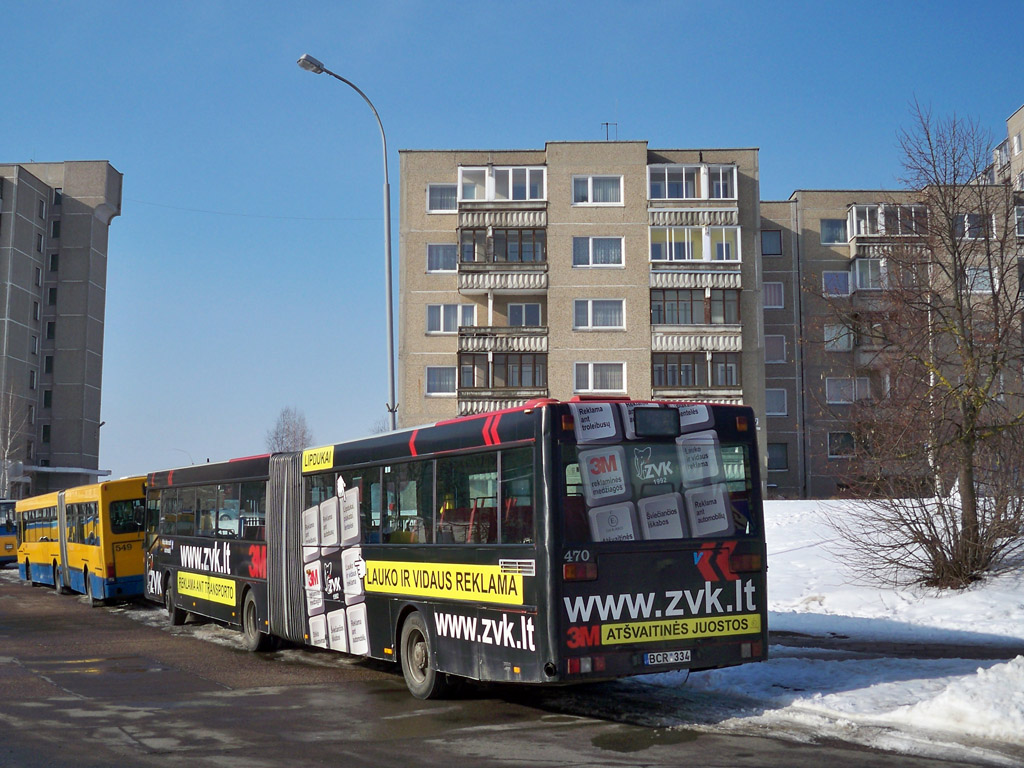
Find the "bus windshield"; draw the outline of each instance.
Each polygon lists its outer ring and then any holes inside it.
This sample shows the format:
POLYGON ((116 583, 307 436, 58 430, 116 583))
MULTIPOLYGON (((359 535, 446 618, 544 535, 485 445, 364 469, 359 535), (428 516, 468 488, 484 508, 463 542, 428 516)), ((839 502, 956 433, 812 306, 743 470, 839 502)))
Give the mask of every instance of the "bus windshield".
POLYGON ((565 541, 573 543, 751 537, 760 533, 750 502, 752 489, 749 444, 721 442, 712 430, 669 440, 642 440, 596 445, 562 444, 561 490, 565 541))

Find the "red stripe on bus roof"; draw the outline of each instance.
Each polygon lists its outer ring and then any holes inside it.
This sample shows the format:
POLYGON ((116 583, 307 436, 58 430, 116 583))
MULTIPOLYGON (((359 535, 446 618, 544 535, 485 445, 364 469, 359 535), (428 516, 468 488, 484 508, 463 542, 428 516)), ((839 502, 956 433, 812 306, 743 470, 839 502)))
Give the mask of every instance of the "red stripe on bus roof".
POLYGON ((409 442, 409 448, 411 456, 417 456, 418 454, 415 444, 415 441, 419 431, 419 429, 414 429, 410 437, 409 442))

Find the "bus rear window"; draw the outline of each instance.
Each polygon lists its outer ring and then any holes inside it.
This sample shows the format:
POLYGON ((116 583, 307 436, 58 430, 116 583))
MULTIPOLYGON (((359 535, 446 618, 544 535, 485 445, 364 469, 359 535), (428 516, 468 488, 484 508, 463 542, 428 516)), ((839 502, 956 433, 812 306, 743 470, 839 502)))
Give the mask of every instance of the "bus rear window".
POLYGON ((567 542, 677 540, 748 536, 757 533, 750 503, 752 485, 748 445, 721 443, 713 429, 681 436, 673 441, 650 441, 589 445, 563 444, 561 462, 563 530, 567 542))

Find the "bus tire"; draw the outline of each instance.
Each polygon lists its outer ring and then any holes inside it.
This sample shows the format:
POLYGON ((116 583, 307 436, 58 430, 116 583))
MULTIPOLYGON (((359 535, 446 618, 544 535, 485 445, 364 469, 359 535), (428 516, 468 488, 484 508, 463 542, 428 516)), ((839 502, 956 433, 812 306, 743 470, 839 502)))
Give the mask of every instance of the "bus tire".
POLYGON ((103 600, 94 596, 92 587, 91 578, 88 567, 83 568, 84 584, 84 594, 89 600, 91 606, 94 607, 102 605, 103 600))
POLYGON ((58 565, 54 563, 52 568, 54 584, 54 588, 57 594, 66 594, 71 591, 63 585, 61 581, 61 571, 58 565))
POLYGON ((251 652, 260 652, 269 650, 272 646, 272 636, 261 631, 259 626, 257 606, 252 591, 247 591, 243 603, 241 628, 244 640, 244 647, 251 652))
POLYGON ((33 580, 30 560, 27 557, 25 563, 26 574, 25 578, 33 588, 38 584, 33 580))
POLYGON ((408 615, 402 627, 400 645, 400 657, 403 675, 409 691, 418 699, 430 699, 443 698, 448 690, 447 676, 437 671, 432 665, 431 659, 433 655, 430 638, 421 614, 414 611, 408 615))
POLYGON ((187 611, 180 608, 175 605, 175 601, 176 591, 174 586, 175 578, 173 574, 168 574, 165 585, 164 596, 165 607, 169 621, 172 626, 179 626, 184 624, 187 617, 187 611))

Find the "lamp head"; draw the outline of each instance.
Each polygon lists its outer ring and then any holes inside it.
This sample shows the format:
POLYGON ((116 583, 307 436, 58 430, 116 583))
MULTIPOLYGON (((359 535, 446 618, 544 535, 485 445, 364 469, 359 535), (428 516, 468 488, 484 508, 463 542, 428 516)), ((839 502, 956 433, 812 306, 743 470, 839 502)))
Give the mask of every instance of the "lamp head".
POLYGON ((303 69, 318 74, 325 72, 324 64, 308 54, 303 54, 297 61, 298 65, 303 69))

